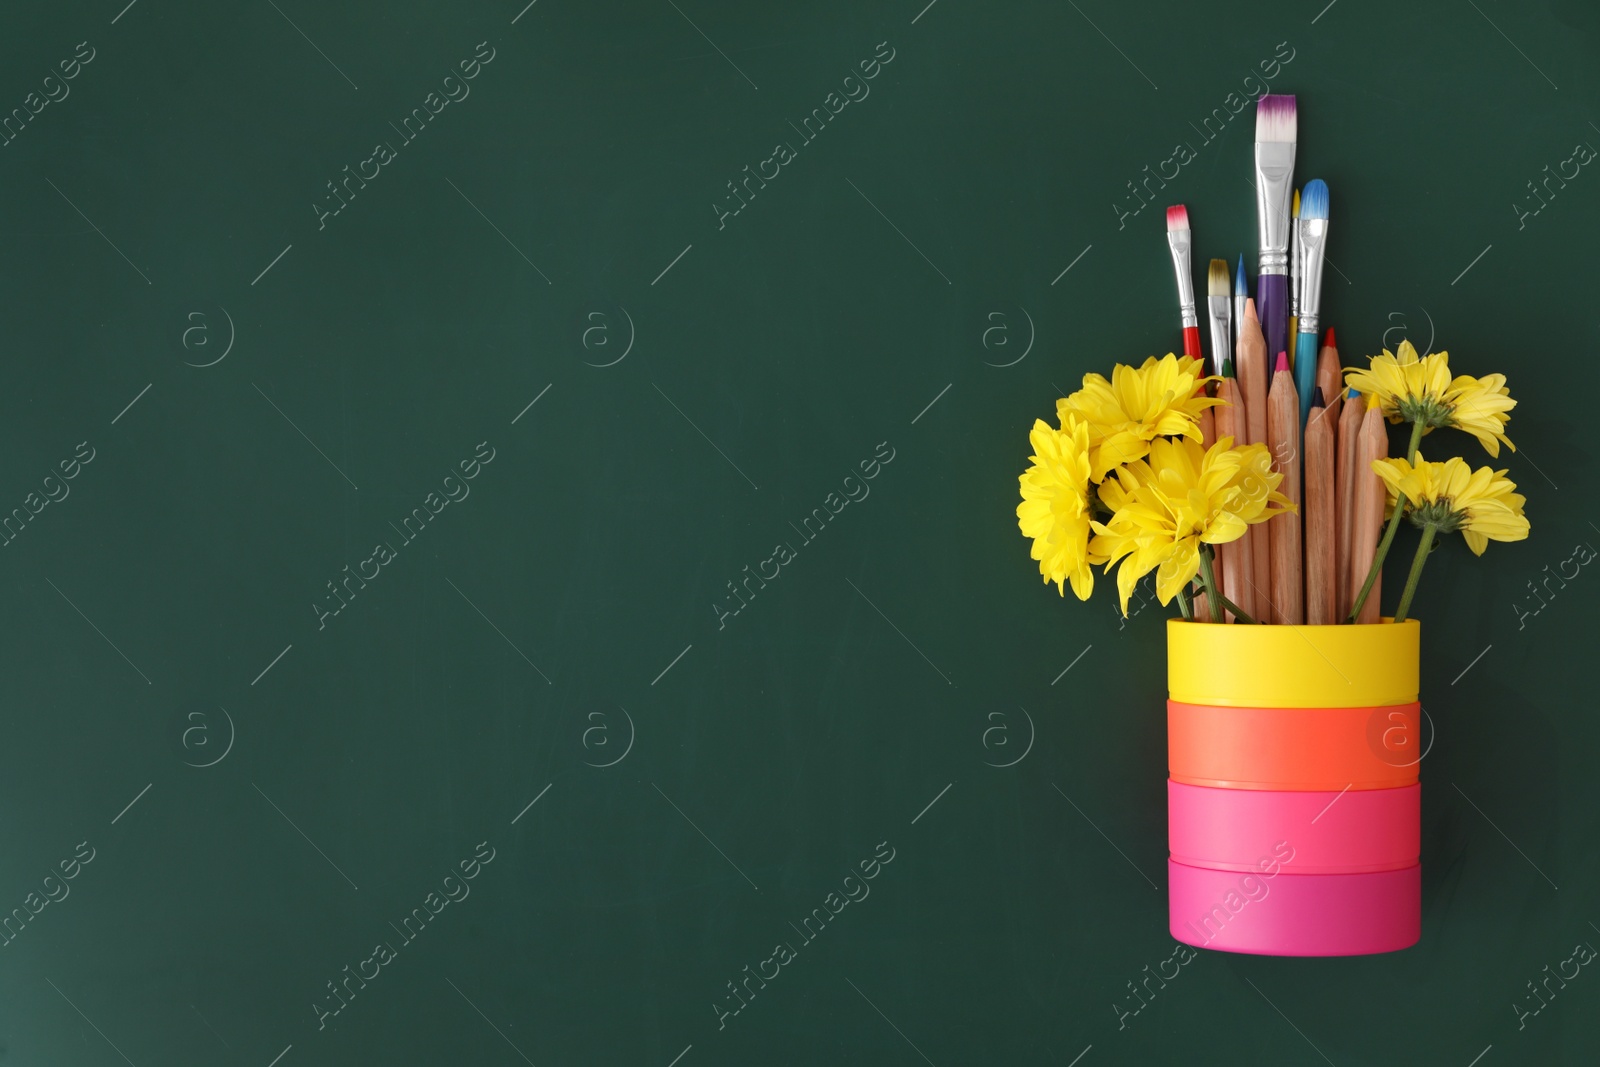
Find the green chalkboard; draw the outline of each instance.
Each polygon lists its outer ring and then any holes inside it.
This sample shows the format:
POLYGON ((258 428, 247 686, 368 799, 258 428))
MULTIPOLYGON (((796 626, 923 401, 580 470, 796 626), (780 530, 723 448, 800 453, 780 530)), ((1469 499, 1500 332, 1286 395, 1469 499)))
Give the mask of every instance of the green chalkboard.
POLYGON ((1566 561, 1600 537, 1590 425, 1598 178, 1578 159, 1600 142, 1599 12, 1583 0, 1180 4, 1048 3, 396 2, 28 0, 0 11, 0 505, 5 729, 0 802, 0 1065, 572 1064, 1592 1064, 1600 1052, 1600 977, 1552 983, 1535 1016, 1531 990, 1600 930, 1592 577, 1566 561), (1334 199, 1325 313, 1351 362, 1407 335, 1468 373, 1506 372, 1518 401, 1504 463, 1527 496, 1534 536, 1476 559, 1452 541, 1423 579, 1423 698, 1436 738, 1423 767, 1424 937, 1413 950, 1372 959, 1294 960, 1202 953, 1134 1014, 1132 985, 1174 954, 1166 926, 1164 643, 1158 606, 1121 620, 1105 592, 1085 606, 1042 586, 1013 516, 1029 427, 1087 372, 1172 349, 1179 339, 1160 206, 1188 204, 1200 258, 1252 256, 1251 115, 1228 104, 1269 88, 1300 98, 1300 175, 1326 178, 1334 199))

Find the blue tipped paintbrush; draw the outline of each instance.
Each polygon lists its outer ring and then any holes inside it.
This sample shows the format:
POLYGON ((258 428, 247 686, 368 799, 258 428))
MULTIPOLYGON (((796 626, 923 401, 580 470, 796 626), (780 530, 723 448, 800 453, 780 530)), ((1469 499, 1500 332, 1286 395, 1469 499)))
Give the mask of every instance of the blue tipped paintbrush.
POLYGON ((1298 243, 1300 258, 1301 299, 1294 366, 1296 385, 1300 393, 1301 419, 1303 424, 1308 415, 1316 378, 1322 271, 1329 223, 1329 196, 1326 184, 1320 179, 1312 179, 1302 190, 1298 243))
POLYGON ((1247 283, 1242 252, 1238 258, 1237 270, 1234 281, 1232 322, 1234 351, 1237 352, 1240 335, 1244 322, 1245 303, 1248 298, 1247 283))

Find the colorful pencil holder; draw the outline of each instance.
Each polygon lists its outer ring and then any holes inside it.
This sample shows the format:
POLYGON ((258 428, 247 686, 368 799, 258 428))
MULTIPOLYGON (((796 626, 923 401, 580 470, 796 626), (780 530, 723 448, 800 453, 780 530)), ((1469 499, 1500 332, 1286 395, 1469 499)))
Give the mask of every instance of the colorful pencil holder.
POLYGON ((1354 626, 1229 625, 1171 620, 1168 624, 1169 696, 1169 929, 1179 942, 1226 951, 1292 956, 1367 955, 1409 947, 1420 938, 1419 624, 1415 621, 1354 626))

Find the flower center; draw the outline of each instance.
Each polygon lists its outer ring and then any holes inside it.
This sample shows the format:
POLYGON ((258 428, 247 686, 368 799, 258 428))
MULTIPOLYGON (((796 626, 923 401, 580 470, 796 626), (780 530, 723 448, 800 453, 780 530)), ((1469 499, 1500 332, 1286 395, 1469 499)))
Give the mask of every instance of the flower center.
POLYGON ((1425 393, 1420 396, 1408 394, 1398 399, 1397 408, 1403 419, 1409 422, 1418 422, 1430 428, 1448 427, 1454 424, 1453 414, 1454 408, 1433 394, 1425 393))
POLYGON ((1427 525, 1432 525, 1441 532, 1449 533, 1457 531, 1466 517, 1465 513, 1454 510, 1450 498, 1441 498, 1431 502, 1418 502, 1412 507, 1409 518, 1413 525, 1421 528, 1427 525))

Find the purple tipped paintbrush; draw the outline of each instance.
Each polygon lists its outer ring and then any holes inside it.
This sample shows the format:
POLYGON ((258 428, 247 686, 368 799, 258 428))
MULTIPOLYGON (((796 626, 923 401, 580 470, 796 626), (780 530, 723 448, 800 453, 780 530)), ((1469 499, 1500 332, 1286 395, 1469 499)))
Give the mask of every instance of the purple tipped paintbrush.
POLYGON ((1288 350, 1288 297, 1289 271, 1288 254, 1293 174, 1297 133, 1296 102, 1294 95, 1267 95, 1259 98, 1256 123, 1255 168, 1260 246, 1257 301, 1268 353, 1288 350))

